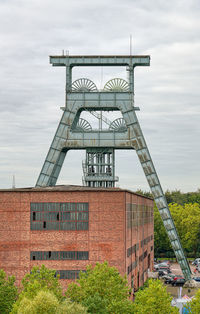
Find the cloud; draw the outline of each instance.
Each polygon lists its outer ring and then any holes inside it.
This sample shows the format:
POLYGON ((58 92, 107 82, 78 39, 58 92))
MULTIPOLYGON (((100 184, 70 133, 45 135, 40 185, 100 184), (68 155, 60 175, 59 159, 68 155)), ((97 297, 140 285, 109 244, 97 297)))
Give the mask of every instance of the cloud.
MULTIPOLYGON (((199 158, 200 150, 198 146, 200 132, 199 121, 199 106, 200 92, 199 88, 200 58, 199 54, 200 40, 199 1, 195 0, 188 1, 184 0, 167 1, 161 0, 150 1, 144 0, 75 1, 31 0, 9 0, 0 2, 0 112, 0 168, 1 178, 0 189, 12 186, 12 174, 16 173, 16 186, 34 186, 61 116, 60 108, 65 102, 65 68, 50 67, 48 55, 61 54, 63 49, 71 54, 130 54, 129 35, 133 37, 133 54, 151 54, 151 67, 137 67, 135 71, 135 103, 142 109, 137 114, 161 180, 165 189, 177 188, 186 191, 196 190, 199 186, 199 158)), ((140 188, 149 189, 135 152, 120 151, 116 153, 116 175, 120 175, 120 186, 136 189, 140 188)), ((69 152, 57 183, 81 184, 81 161, 84 157, 84 153, 69 152)), ((90 69, 74 70, 73 75, 74 79, 87 74, 97 84, 102 85, 113 76, 127 77, 124 69, 113 69, 110 73, 106 68, 90 69)))

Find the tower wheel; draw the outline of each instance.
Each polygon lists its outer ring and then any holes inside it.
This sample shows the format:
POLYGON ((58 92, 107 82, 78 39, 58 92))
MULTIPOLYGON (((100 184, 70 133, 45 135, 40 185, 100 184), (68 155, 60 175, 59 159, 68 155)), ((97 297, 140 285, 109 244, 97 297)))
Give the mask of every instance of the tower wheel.
POLYGON ((97 91, 97 88, 93 81, 89 80, 91 79, 83 78, 81 78, 76 80, 72 83, 71 88, 72 92, 92 92, 97 91))
POLYGON ((122 118, 118 118, 116 119, 112 122, 111 123, 109 127, 109 130, 114 131, 126 131, 127 129, 125 122, 126 121, 122 118))
POLYGON ((80 131, 82 132, 87 131, 91 131, 92 129, 91 125, 90 124, 87 120, 80 118, 78 121, 78 122, 75 129, 76 131, 80 131))
POLYGON ((110 80, 105 84, 104 89, 105 91, 114 92, 125 92, 129 91, 129 84, 126 80, 119 78, 115 78, 110 80))

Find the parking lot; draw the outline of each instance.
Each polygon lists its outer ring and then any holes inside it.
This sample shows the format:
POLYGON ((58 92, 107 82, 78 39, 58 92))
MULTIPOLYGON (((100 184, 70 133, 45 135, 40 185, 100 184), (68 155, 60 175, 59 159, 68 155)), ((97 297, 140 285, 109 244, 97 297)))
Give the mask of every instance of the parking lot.
MULTIPOLYGON (((170 266, 171 272, 175 274, 176 275, 182 275, 182 272, 179 264, 177 263, 171 263, 170 266)), ((194 276, 200 276, 200 273, 197 272, 196 274, 194 273, 195 267, 195 266, 190 263, 190 267, 192 272, 194 276)))
MULTIPOLYGON (((180 293, 180 286, 173 286, 170 284, 166 284, 167 290, 172 296, 176 298, 180 293)), ((171 273, 178 276, 182 276, 182 272, 179 264, 174 262, 172 263, 170 263, 170 267, 171 273)), ((181 290, 182 296, 187 295, 190 297, 194 295, 199 288, 186 288, 182 287, 181 290)), ((194 265, 190 264, 190 267, 192 272, 192 276, 195 276, 200 277, 200 273, 197 272, 196 274, 194 273, 195 267, 194 265)), ((162 276, 160 279, 162 280, 162 276)))

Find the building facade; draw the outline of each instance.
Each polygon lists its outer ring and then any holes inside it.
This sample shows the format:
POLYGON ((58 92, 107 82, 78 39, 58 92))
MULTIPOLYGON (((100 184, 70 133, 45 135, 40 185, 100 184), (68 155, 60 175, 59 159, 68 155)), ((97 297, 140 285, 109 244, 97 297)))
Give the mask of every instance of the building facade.
POLYGON ((17 284, 19 284, 24 275, 35 265, 44 265, 49 268, 57 270, 60 275, 62 285, 66 287, 68 282, 77 278, 80 271, 84 271, 89 263, 94 265, 98 262, 108 261, 109 265, 117 267, 121 275, 127 275, 129 285, 135 289, 142 285, 147 278, 147 271, 153 269, 153 200, 124 189, 114 188, 95 188, 75 186, 56 186, 52 187, 0 190, 0 266, 10 275, 15 275, 17 284))

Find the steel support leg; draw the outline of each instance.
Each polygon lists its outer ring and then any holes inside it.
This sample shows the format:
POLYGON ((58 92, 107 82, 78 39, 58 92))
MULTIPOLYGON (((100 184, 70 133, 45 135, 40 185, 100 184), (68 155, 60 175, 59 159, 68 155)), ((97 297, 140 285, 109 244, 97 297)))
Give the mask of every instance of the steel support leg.
POLYGON ((132 130, 133 137, 131 141, 133 147, 136 151, 145 174, 146 178, 151 190, 156 204, 159 210, 162 220, 170 241, 175 254, 179 264, 181 268, 185 279, 187 280, 191 279, 191 270, 185 255, 171 214, 164 194, 157 174, 143 135, 136 115, 134 111, 129 112, 129 116, 124 116, 126 122, 132 130))
POLYGON ((36 187, 47 186, 53 186, 55 185, 61 169, 67 152, 67 149, 63 150, 64 144, 67 138, 67 132, 69 125, 68 123, 70 123, 69 118, 70 114, 68 111, 64 111, 60 122, 53 140, 48 153, 41 171, 36 184, 36 187))

